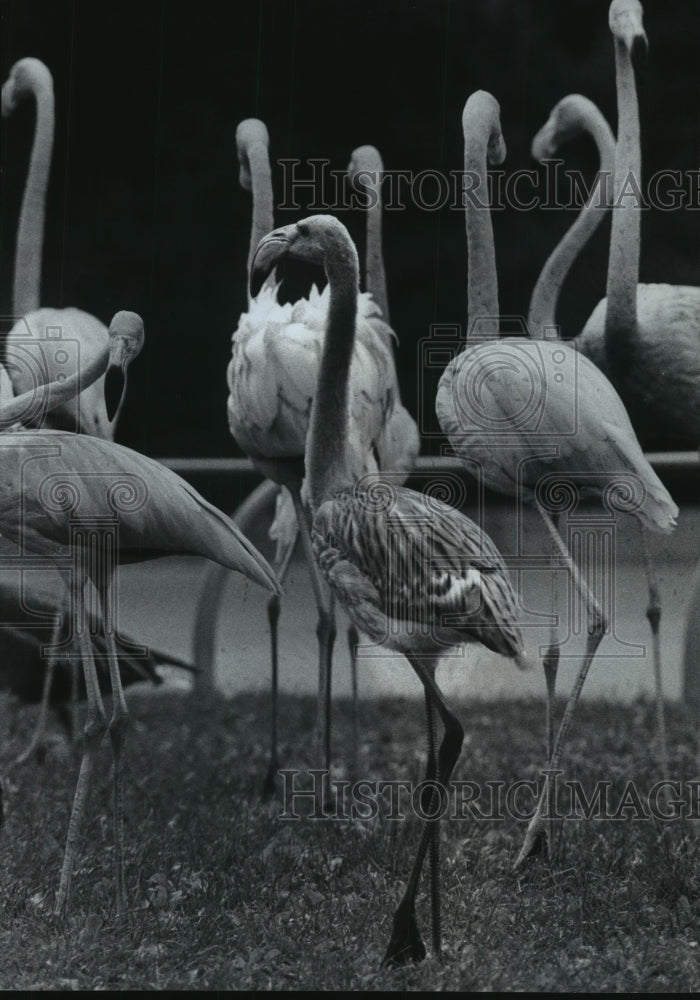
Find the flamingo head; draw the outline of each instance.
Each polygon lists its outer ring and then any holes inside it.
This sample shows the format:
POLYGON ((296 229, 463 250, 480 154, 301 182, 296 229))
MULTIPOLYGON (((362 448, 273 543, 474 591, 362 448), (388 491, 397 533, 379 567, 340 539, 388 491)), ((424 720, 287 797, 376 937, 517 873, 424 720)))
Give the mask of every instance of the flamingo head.
POLYGON ((577 94, 571 94, 559 101, 552 110, 548 119, 535 136, 532 143, 531 152, 534 159, 540 161, 553 158, 563 144, 575 138, 585 130, 586 110, 593 104, 587 98, 577 94))
POLYGON ((345 226, 331 215, 314 215, 290 225, 275 230, 263 238, 258 245, 250 268, 250 295, 256 297, 269 273, 284 259, 289 258, 324 267, 328 278, 332 268, 346 266, 353 270, 357 277, 358 265, 357 253, 345 226))
POLYGON ((109 359, 104 382, 105 405, 109 421, 115 421, 121 409, 126 391, 128 366, 140 352, 144 343, 144 327, 142 319, 138 314, 127 311, 119 311, 113 318, 109 327, 109 359))
POLYGON ((369 189, 378 189, 383 171, 383 163, 379 151, 373 145, 364 145, 353 150, 347 169, 348 180, 355 191, 365 191, 369 189))
POLYGON ((486 156, 489 165, 494 166, 501 164, 506 158, 506 147, 501 128, 500 117, 500 107, 497 100, 487 91, 480 90, 471 94, 464 107, 462 117, 462 122, 466 148, 471 145, 473 134, 485 135, 487 140, 486 156))
POLYGON ((648 47, 648 41, 643 26, 643 9, 639 0, 612 0, 609 10, 609 26, 613 36, 626 47, 630 54, 634 57, 640 52, 646 54, 648 47))
POLYGON ((53 80, 50 72, 43 62, 33 57, 26 57, 15 63, 10 71, 8 78, 2 86, 1 103, 2 117, 7 117, 14 111, 20 101, 27 95, 41 91, 52 93, 53 89, 53 80))
POLYGON ((252 147, 259 144, 264 146, 265 150, 269 150, 269 133, 264 123, 258 119, 250 118, 240 122, 236 130, 236 141, 239 164, 239 182, 242 188, 247 191, 252 191, 252 179, 250 165, 250 151, 252 147))

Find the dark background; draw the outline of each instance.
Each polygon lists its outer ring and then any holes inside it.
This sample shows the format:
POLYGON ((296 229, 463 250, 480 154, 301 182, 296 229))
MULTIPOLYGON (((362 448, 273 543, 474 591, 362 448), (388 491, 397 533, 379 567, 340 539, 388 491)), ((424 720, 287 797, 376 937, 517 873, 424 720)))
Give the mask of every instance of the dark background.
MULTIPOLYGON (((227 432, 225 375, 232 331, 246 303, 245 277, 251 197, 239 188, 234 128, 243 117, 260 116, 270 128, 272 157, 324 157, 343 170, 355 145, 376 143, 388 169, 459 171, 463 162, 461 110, 471 91, 489 89, 500 101, 508 169, 531 168, 530 140, 561 96, 577 90, 594 100, 616 128, 613 45, 607 24, 608 0, 353 0, 251 0, 247 3, 165 0, 6 0, 2 5, 2 79, 17 59, 30 54, 46 61, 54 76, 57 126, 48 205, 41 304, 80 306, 107 322, 120 307, 137 310, 145 319, 148 346, 133 367, 118 439, 153 456, 214 456, 240 454, 227 432)), ((384 230, 392 324, 400 337, 399 370, 405 404, 416 413, 420 362, 417 346, 434 322, 459 323, 466 319, 466 245, 462 212, 446 208, 432 214, 414 207, 385 215, 384 230)), ((644 176, 661 169, 691 170, 699 167, 700 5, 696 0, 646 0, 644 21, 651 47, 641 94, 644 176)), ((573 219, 573 212, 508 210, 494 214, 502 313, 525 313, 532 288, 545 257, 573 219)), ((641 280, 698 284, 698 213, 651 210, 643 216, 641 280)), ((34 125, 34 109, 28 101, 3 125, 0 308, 9 315, 16 224, 34 125)), ((566 336, 577 332, 604 291, 609 220, 587 249, 566 286, 558 316, 566 336)), ((566 147, 566 165, 592 176, 598 161, 592 141, 581 140, 566 147)), ((364 216, 358 209, 341 215, 363 252, 364 216)), ((277 211, 277 224, 287 224, 306 212, 277 211)), ((281 170, 273 167, 277 204, 283 200, 281 170)), ((422 420, 436 427, 431 411, 422 420)))

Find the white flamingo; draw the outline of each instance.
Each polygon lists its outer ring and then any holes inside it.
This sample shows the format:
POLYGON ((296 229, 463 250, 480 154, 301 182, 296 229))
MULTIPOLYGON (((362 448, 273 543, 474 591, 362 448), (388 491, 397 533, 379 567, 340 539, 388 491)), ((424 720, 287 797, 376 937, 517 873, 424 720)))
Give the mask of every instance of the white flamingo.
MULTIPOLYGON (((232 338, 232 357, 227 371, 229 430, 261 474, 284 487, 270 534, 278 541, 274 565, 284 579, 298 531, 310 573, 318 612, 319 684, 317 731, 322 740, 325 765, 330 764, 330 670, 335 631, 334 608, 313 559, 308 529, 309 516, 303 495, 304 457, 312 402, 316 389, 329 297, 314 287, 308 297, 281 306, 278 301, 278 285, 270 281, 253 297, 232 338)), ((352 445, 359 472, 380 468, 402 472, 404 464, 411 466, 419 445, 416 431, 412 458, 396 448, 401 433, 405 434, 405 413, 399 395, 389 331, 370 295, 358 295, 358 328, 351 374, 352 416, 352 445)), ((271 224, 271 187, 267 131, 260 121, 248 119, 237 130, 242 184, 252 188, 254 206, 250 261, 262 229, 271 224)), ((276 727, 273 714, 273 748, 264 790, 270 791, 277 770, 276 727)), ((273 646, 273 705, 276 698, 276 650, 273 646)), ((274 616, 280 612, 273 602, 271 608, 274 616)))
MULTIPOLYGON (((35 131, 20 213, 16 244, 12 309, 17 321, 7 337, 6 350, 14 393, 19 394, 31 388, 36 369, 29 372, 25 365, 15 363, 24 355, 31 353, 39 360, 45 381, 55 381, 59 371, 55 362, 57 330, 63 340, 77 341, 80 349, 79 365, 85 365, 107 345, 108 333, 106 325, 87 312, 71 307, 60 309, 41 307, 41 281, 46 202, 54 135, 54 102, 52 77, 48 68, 38 59, 27 57, 14 64, 3 87, 1 100, 3 117, 9 116, 23 100, 34 99, 36 107, 35 131), (35 348, 27 342, 36 338, 35 348)), ((59 429, 76 430, 113 440, 119 414, 116 401, 123 399, 121 379, 108 375, 106 403, 104 377, 83 389, 74 399, 55 409, 46 418, 49 426, 59 429)), ((131 357, 127 354, 117 359, 124 381, 131 357)))
POLYGON ((612 0, 608 17, 614 40, 618 115, 618 137, 615 156, 615 189, 606 297, 597 305, 576 341, 578 348, 598 364, 612 380, 628 410, 633 425, 648 446, 675 444, 696 447, 700 441, 700 286, 638 283, 639 271, 641 208, 636 202, 633 185, 641 180, 639 115, 632 52, 647 50, 647 39, 642 24, 642 7, 638 0, 612 0))
MULTIPOLYGON (((573 122, 574 130, 582 128, 592 133, 601 151, 601 167, 606 179, 614 172, 614 191, 607 190, 603 203, 614 204, 607 282, 607 297, 600 301, 581 333, 569 343, 592 360, 611 379, 624 403, 636 433, 647 443, 667 446, 670 441, 697 446, 700 441, 700 287, 638 284, 640 247, 640 207, 634 203, 634 185, 641 182, 639 122, 632 54, 634 50, 646 50, 647 40, 642 24, 642 9, 637 0, 614 0, 610 7, 609 21, 614 40, 619 121, 617 146, 599 110, 590 103, 585 117, 573 122)), ((552 327, 557 296, 567 270, 603 215, 589 204, 546 264, 535 289, 530 307, 530 333, 537 337, 545 324, 552 327)), ((646 612, 651 627, 660 765, 664 780, 669 778, 662 672, 660 631, 661 605, 658 584, 645 529, 641 525, 642 551, 650 598, 646 612)), ((555 113, 533 143, 533 155, 551 155, 569 135, 559 122, 551 123, 555 113)))
MULTIPOLYGON (((7 337, 5 352, 13 392, 19 394, 33 387, 37 379, 50 383, 70 371, 70 354, 57 343, 56 334, 65 342, 78 342, 77 365, 82 367, 99 357, 108 342, 109 334, 106 326, 94 316, 73 307, 61 309, 41 307, 41 282, 46 203, 54 136, 54 101, 52 76, 45 63, 29 56, 16 62, 2 88, 2 116, 9 116, 23 100, 33 99, 36 106, 34 137, 18 224, 13 285, 13 311, 16 321, 7 337), (62 355, 68 358, 68 364, 55 360, 62 355)), ((134 357, 133 349, 142 347, 130 338, 119 341, 113 335, 110 341, 111 363, 98 380, 85 384, 81 391, 63 404, 42 413, 43 425, 28 416, 28 426, 42 426, 82 432, 113 441, 124 397, 128 366, 134 357)), ((44 701, 37 729, 29 746, 19 759, 19 763, 40 746, 48 703, 44 701)), ((48 698, 53 675, 53 661, 48 658, 45 691, 48 698)))
MULTIPOLYGON (((314 556, 334 595, 359 630, 376 642, 405 655, 424 686, 428 724, 428 777, 446 786, 460 753, 464 729, 446 704, 434 676, 439 656, 453 646, 476 641, 516 661, 522 652, 516 600, 502 559, 489 537, 461 513, 438 500, 373 476, 364 476, 352 442, 352 404, 351 375, 357 326, 359 270, 357 254, 345 227, 331 216, 318 215, 270 233, 258 247, 252 269, 253 292, 282 258, 289 257, 324 265, 331 295, 317 389, 312 409, 306 460, 307 485, 312 515, 311 532, 314 556), (446 730, 437 757, 435 750, 434 711, 436 707, 446 730)), ((397 910, 385 963, 402 963, 426 956, 415 915, 415 900, 425 855, 431 847, 433 943, 437 954, 441 948, 438 821, 426 822, 406 890, 397 910)))
MULTIPOLYGON (((469 258, 468 289, 468 331, 478 327, 488 339, 476 345, 468 344, 450 363, 441 378, 436 399, 437 417, 454 450, 466 463, 476 467, 485 484, 495 491, 518 496, 536 506, 588 609, 588 632, 585 654, 550 756, 550 767, 557 767, 583 682, 607 626, 602 610, 586 586, 541 501, 554 475, 565 483, 570 476, 575 491, 585 496, 608 496, 622 478, 640 487, 629 510, 645 527, 662 532, 672 531, 679 510, 643 455, 620 398, 604 375, 586 357, 563 353, 561 344, 524 338, 497 339, 499 307, 493 234, 489 212, 475 209, 467 198, 466 223, 469 258)), ((497 101, 482 90, 472 95, 464 107, 465 169, 480 179, 478 190, 486 191, 486 161, 501 162, 505 155, 497 101)), ((530 852, 542 828, 543 794, 517 863, 530 852)), ((557 664, 546 665, 549 729, 557 664)))
MULTIPOLYGON (((79 644, 87 694, 87 717, 84 732, 84 751, 73 805, 55 911, 63 914, 69 895, 78 836, 97 753, 106 730, 110 732, 114 761, 115 865, 118 915, 126 910, 123 852, 123 753, 128 711, 123 694, 114 639, 112 575, 118 561, 142 561, 172 554, 196 554, 236 569, 270 591, 279 587, 269 565, 230 520, 166 467, 129 449, 95 437, 51 430, 22 430, 0 434, 3 475, 0 485, 0 533, 21 548, 20 565, 25 566, 37 557, 40 565, 56 565, 71 593, 72 636, 79 644), (108 726, 85 620, 85 586, 88 580, 95 586, 102 607, 114 712, 108 726), (108 521, 113 530, 104 530, 108 521)), ((97 378, 97 366, 81 379, 76 375, 57 386, 43 385, 27 395, 61 402, 71 386, 75 393, 86 377, 97 378)), ((0 426, 15 422, 25 396, 12 401, 0 411, 0 426)), ((120 331, 137 335, 142 321, 134 313, 119 313, 120 331)))

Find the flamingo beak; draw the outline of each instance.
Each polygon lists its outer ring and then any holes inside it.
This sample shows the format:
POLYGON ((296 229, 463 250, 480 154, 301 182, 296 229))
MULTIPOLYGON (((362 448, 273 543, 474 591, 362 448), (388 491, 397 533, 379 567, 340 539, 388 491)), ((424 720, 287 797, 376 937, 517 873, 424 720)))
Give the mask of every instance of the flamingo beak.
POLYGON ((250 293, 253 298, 257 296, 264 282, 274 269, 277 264, 287 255, 290 247, 290 241, 288 235, 282 230, 277 230, 264 237, 258 245, 251 263, 250 274, 250 293))
POLYGON ((504 162, 507 155, 505 141, 500 131, 497 136, 493 137, 489 142, 487 153, 488 163, 493 166, 497 166, 504 162))
POLYGON ((110 422, 114 421, 121 407, 125 396, 127 383, 127 368, 133 356, 133 349, 129 338, 122 336, 113 336, 110 340, 109 360, 104 379, 104 391, 106 412, 110 422))
POLYGON ((538 162, 553 158, 556 150, 553 140, 555 125, 552 115, 537 133, 533 139, 531 147, 531 156, 538 162))
POLYGON ((1 114, 3 118, 9 116, 15 108, 16 104, 14 97, 14 84, 12 80, 9 80, 4 83, 2 87, 0 103, 1 103, 1 114))

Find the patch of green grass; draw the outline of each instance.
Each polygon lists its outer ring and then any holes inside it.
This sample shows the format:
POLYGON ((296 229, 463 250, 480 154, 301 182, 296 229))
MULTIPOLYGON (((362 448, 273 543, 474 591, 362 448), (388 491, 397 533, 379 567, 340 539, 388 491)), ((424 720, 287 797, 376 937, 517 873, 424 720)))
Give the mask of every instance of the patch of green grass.
MULTIPOLYGON (((93 788, 67 918, 62 923, 51 915, 80 754, 55 740, 44 762, 4 772, 6 819, 0 839, 0 989, 234 989, 423 990, 587 992, 688 992, 700 989, 700 882, 695 821, 632 820, 629 808, 618 820, 573 820, 555 825, 556 858, 532 860, 517 874, 511 869, 527 824, 510 816, 442 821, 443 957, 399 970, 382 969, 381 961, 420 832, 419 820, 391 821, 383 808, 375 819, 284 820, 282 797, 261 803, 259 793, 267 761, 268 697, 244 694, 229 702, 167 693, 133 698, 126 785, 126 859, 130 914, 124 926, 115 922, 109 749, 105 743, 97 787, 93 788)), ((653 706, 642 700, 630 706, 582 703, 565 757, 566 778, 576 778, 589 797, 597 780, 610 780, 612 801, 617 801, 629 780, 646 792, 658 777, 653 756, 653 706)), ((488 788, 537 777, 542 758, 543 707, 539 702, 488 702, 458 707, 467 735, 454 778, 488 788)), ((360 775, 364 780, 421 779, 426 760, 422 704, 390 699, 361 704, 360 775)), ((303 770, 313 765, 313 700, 284 697, 281 712, 281 766, 303 770)), ((669 710, 673 778, 694 779, 695 733, 678 708, 669 710)), ((26 744, 37 714, 34 709, 4 708, 4 765, 26 744)), ((347 701, 335 705, 334 759, 350 761, 350 719, 347 701)), ((418 902, 418 919, 427 945, 431 941, 426 877, 418 902)))

